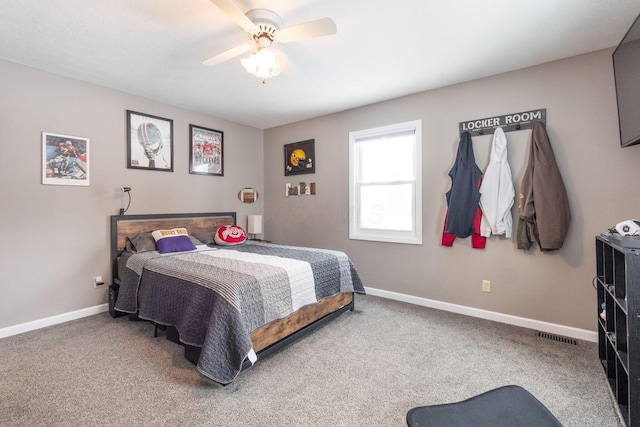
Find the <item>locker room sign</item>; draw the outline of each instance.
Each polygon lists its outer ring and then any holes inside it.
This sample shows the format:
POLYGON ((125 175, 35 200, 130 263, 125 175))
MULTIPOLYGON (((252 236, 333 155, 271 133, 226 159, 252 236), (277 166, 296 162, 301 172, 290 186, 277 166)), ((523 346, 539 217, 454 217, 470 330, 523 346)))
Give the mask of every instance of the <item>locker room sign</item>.
POLYGON ((542 121, 546 126, 546 109, 538 109, 529 111, 498 116, 481 119, 462 122, 459 123, 459 133, 468 132, 473 136, 489 134, 493 134, 496 128, 502 127, 504 132, 528 129, 532 129, 534 121, 542 121))

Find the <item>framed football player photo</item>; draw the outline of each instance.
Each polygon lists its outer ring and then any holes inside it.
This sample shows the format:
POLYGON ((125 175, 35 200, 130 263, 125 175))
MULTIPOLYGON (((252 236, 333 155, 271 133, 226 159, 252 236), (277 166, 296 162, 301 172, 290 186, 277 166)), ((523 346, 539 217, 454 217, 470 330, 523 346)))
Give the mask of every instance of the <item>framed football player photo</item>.
POLYGON ((284 145, 284 154, 285 176, 303 174, 315 173, 315 164, 314 139, 284 145))
POLYGON ((42 132, 42 184, 51 185, 90 186, 90 161, 89 145, 90 141, 88 138, 58 134, 46 132, 42 132))
POLYGON ((127 110, 127 168, 153 170, 173 172, 173 120, 155 116, 127 110))
POLYGON ((194 125, 190 125, 190 165, 189 172, 193 174, 222 176, 224 175, 223 166, 223 132, 194 125))

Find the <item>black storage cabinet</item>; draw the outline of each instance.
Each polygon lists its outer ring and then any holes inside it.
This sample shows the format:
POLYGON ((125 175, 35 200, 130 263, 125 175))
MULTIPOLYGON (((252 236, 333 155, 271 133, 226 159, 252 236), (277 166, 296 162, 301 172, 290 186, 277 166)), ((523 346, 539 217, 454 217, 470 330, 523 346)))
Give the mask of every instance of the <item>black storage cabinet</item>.
POLYGON ((599 357, 620 415, 627 427, 640 427, 640 237, 625 237, 617 235, 601 235, 596 238, 596 264, 597 276, 594 281, 597 292, 598 316, 599 357))

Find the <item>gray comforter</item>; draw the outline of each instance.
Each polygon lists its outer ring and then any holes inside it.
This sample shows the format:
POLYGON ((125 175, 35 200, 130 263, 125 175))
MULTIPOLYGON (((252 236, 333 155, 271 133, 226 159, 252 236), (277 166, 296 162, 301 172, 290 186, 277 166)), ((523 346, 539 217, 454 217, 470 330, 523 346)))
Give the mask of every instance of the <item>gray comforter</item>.
POLYGON ((201 373, 219 383, 227 384, 237 376, 245 359, 254 355, 249 335, 258 328, 272 321, 286 317, 302 307, 341 292, 365 293, 363 286, 355 267, 343 252, 251 242, 236 246, 210 248, 200 245, 196 251, 161 255, 156 251, 133 255, 128 258, 122 274, 116 309, 124 312, 137 313, 141 318, 176 327, 183 343, 203 348, 197 367, 201 373))

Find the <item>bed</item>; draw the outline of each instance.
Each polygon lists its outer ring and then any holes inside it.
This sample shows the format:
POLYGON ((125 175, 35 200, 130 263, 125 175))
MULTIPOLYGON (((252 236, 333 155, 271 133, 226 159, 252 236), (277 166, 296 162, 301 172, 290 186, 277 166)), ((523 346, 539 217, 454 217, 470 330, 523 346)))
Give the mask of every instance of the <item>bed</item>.
POLYGON ((281 245, 251 240, 233 246, 219 246, 207 238, 220 227, 236 224, 236 212, 217 213, 129 215, 111 216, 111 242, 112 284, 117 290, 114 306, 115 313, 127 313, 132 318, 148 320, 166 330, 166 337, 184 346, 186 358, 196 365, 199 372, 218 383, 227 384, 233 381, 242 370, 343 313, 354 309, 354 293, 364 293, 364 288, 357 272, 350 259, 343 252, 281 245), (141 238, 156 230, 167 230, 185 228, 191 240, 196 243, 195 250, 160 253, 149 248, 139 251, 141 238))

